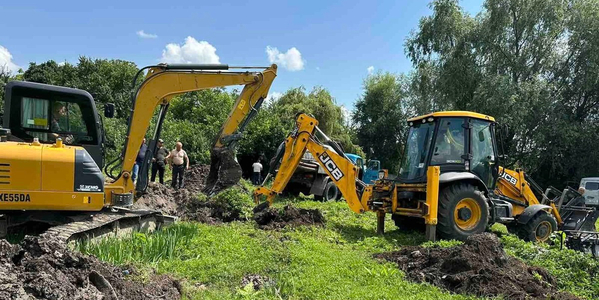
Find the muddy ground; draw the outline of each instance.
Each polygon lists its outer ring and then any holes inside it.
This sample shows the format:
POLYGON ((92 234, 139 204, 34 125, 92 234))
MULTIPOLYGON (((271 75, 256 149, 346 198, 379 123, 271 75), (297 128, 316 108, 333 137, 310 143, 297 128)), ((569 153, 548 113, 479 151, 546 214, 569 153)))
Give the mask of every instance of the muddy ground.
POLYGON ((210 169, 209 165, 195 165, 185 172, 185 178, 184 187, 178 190, 172 189, 169 185, 169 181, 164 185, 156 183, 150 183, 145 194, 140 197, 132 207, 138 209, 149 209, 158 210, 168 215, 178 216, 183 220, 194 221, 211 224, 225 222, 229 222, 242 219, 240 210, 230 208, 225 203, 208 200, 204 201, 199 201, 198 196, 202 191, 210 169))
POLYGON ((434 247, 426 248, 414 246, 406 247, 399 251, 378 254, 374 257, 396 263, 398 267, 406 273, 408 279, 415 282, 427 282, 456 293, 474 295, 484 297, 493 297, 501 295, 507 299, 580 299, 570 294, 556 291, 556 279, 544 269, 527 265, 521 261, 506 254, 497 236, 489 233, 471 236, 463 245, 447 248, 434 247))
MULTIPOLYGON (((183 220, 194 221, 211 224, 244 220, 242 212, 237 208, 232 207, 221 201, 214 201, 209 198, 204 201, 199 201, 198 196, 205 188, 204 184, 211 167, 207 165, 195 165, 185 172, 185 187, 176 191, 167 184, 163 185, 154 183, 150 184, 145 195, 141 196, 134 205, 134 208, 158 210, 166 214, 177 216, 183 220)), ((324 218, 320 210, 300 209, 288 205, 281 210, 273 208, 255 210, 253 218, 261 229, 278 229, 290 226, 312 225, 324 223, 324 218)))
POLYGON ((290 226, 320 225, 324 224, 325 220, 324 217, 320 211, 316 209, 301 209, 287 204, 282 210, 275 208, 268 208, 264 207, 260 209, 255 209, 253 219, 262 229, 279 229, 290 226))
POLYGON ((125 299, 181 299, 181 287, 179 283, 167 276, 151 275, 149 281, 144 283, 130 279, 129 275, 134 275, 136 271, 131 268, 119 268, 100 261, 96 258, 69 250, 64 244, 47 240, 41 241, 38 237, 27 236, 19 245, 13 245, 4 240, 0 240, 0 299, 16 299, 20 300, 41 299, 104 299, 108 300, 125 299))

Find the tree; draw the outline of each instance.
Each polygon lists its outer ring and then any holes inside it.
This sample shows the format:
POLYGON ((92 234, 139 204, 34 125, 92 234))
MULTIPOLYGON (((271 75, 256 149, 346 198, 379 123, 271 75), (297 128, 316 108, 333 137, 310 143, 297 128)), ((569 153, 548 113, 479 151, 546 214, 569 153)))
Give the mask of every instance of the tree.
POLYGON ((378 73, 367 77, 364 81, 364 93, 355 104, 355 109, 353 117, 357 134, 357 138, 360 146, 365 150, 369 159, 376 159, 380 160, 383 168, 387 168, 394 172, 398 171, 402 147, 402 141, 407 126, 405 122, 407 117, 406 112, 406 104, 403 102, 406 95, 402 80, 403 78, 390 73, 378 73))
POLYGON ((433 14, 422 18, 418 27, 406 41, 407 56, 412 60, 415 70, 410 74, 409 95, 410 110, 420 113, 427 109, 439 109, 472 110, 494 116, 501 123, 509 125, 509 131, 502 138, 511 159, 506 164, 522 166, 543 184, 558 184, 597 172, 584 161, 599 162, 599 155, 594 151, 599 145, 596 138, 599 104, 597 60, 599 3, 595 0, 564 0, 550 1, 488 0, 484 2, 482 12, 475 17, 469 16, 459 5, 457 0, 438 0, 431 3, 433 14))
POLYGON ((114 103, 116 108, 116 116, 121 119, 125 119, 129 116, 131 107, 131 96, 133 79, 138 70, 137 66, 131 62, 120 60, 94 59, 84 57, 80 57, 77 65, 72 65, 68 63, 59 65, 55 61, 51 60, 40 64, 30 63, 29 68, 23 73, 23 80, 42 83, 76 88, 88 91, 93 96, 96 103, 104 104, 109 103, 114 103))

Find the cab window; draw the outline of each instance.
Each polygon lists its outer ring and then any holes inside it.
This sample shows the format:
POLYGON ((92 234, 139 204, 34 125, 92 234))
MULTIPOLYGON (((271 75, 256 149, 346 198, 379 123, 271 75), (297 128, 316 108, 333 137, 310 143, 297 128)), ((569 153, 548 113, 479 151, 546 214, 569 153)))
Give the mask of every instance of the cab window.
POLYGON ((27 135, 33 138, 37 137, 41 142, 50 143, 55 142, 57 138, 61 138, 66 144, 88 144, 94 140, 88 133, 87 127, 80 108, 79 104, 63 101, 53 101, 46 99, 23 97, 21 103, 21 125, 27 135))
POLYGON ((372 160, 368 162, 368 169, 373 170, 379 170, 380 168, 380 163, 381 162, 372 160))
POLYGON ((481 120, 472 120, 471 125, 471 136, 470 140, 472 153, 471 166, 472 172, 478 175, 481 180, 489 187, 493 186, 493 178, 492 174, 495 161, 493 142, 491 136, 490 122, 481 120))
POLYGON ((360 170, 361 169, 363 168, 363 163, 362 158, 357 158, 356 160, 356 164, 360 170))
POLYGON ((586 182, 585 185, 585 189, 591 191, 599 190, 599 182, 586 182))
POLYGON ((454 164, 463 164, 463 156, 465 152, 464 143, 465 145, 464 126, 464 118, 447 118, 440 121, 439 128, 433 151, 433 155, 431 159, 431 165, 454 164))

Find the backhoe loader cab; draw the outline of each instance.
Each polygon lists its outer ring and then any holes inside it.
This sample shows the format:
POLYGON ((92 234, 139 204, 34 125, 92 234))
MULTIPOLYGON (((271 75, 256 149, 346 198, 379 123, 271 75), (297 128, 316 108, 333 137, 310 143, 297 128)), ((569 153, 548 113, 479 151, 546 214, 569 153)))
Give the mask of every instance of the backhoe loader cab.
POLYGON ((458 178, 463 179, 468 178, 484 189, 493 187, 497 176, 496 160, 497 156, 494 134, 494 118, 471 112, 450 111, 430 114, 407 120, 410 127, 405 145, 404 156, 398 178, 402 183, 425 183, 428 166, 438 166, 442 177, 441 182, 447 182, 458 178))
MULTIPOLYGON (((392 204, 391 213, 396 224, 401 228, 411 228, 423 219, 427 229, 427 238, 435 239, 437 231, 442 238, 463 240, 471 234, 484 231, 489 219, 487 198, 489 191, 494 188, 498 176, 497 151, 494 132, 495 121, 492 117, 477 113, 462 111, 443 111, 408 119, 408 123, 410 127, 405 144, 404 155, 399 174, 395 183, 397 204, 392 204)), ((381 209, 372 206, 372 210, 381 209)))

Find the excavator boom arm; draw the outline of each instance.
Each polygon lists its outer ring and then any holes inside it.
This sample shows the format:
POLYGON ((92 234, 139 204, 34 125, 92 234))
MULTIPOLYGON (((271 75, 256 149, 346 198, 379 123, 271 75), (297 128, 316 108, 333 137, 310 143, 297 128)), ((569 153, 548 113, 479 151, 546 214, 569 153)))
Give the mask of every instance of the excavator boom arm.
POLYGON ((133 106, 123 153, 122 170, 116 181, 106 186, 106 206, 112 203, 112 193, 119 194, 133 193, 135 187, 131 179, 131 175, 136 158, 144 137, 148 129, 156 107, 160 105, 166 106, 174 96, 188 92, 212 88, 239 85, 246 85, 235 103, 233 110, 224 124, 215 143, 216 147, 226 147, 226 138, 240 130, 254 116, 268 92, 276 74, 277 68, 274 64, 261 72, 221 72, 229 68, 225 65, 160 65, 149 69, 145 79, 138 88, 133 106))
MULTIPOLYGON (((268 203, 272 204, 275 196, 283 191, 292 176, 297 168, 302 157, 305 151, 308 150, 312 153, 316 161, 325 171, 333 181, 341 192, 351 210, 357 213, 361 213, 368 210, 366 200, 361 199, 364 195, 358 191, 358 187, 363 188, 363 186, 358 186, 357 174, 358 170, 351 160, 347 158, 341 153, 327 149, 314 137, 314 133, 318 131, 318 121, 310 116, 304 114, 300 114, 297 119, 297 127, 284 141, 285 147, 281 162, 275 177, 271 188, 260 186, 254 193, 254 198, 257 204, 264 195, 268 203)), ((270 170, 269 176, 273 174, 274 170, 270 170)))

